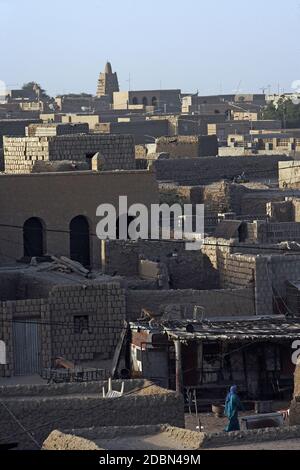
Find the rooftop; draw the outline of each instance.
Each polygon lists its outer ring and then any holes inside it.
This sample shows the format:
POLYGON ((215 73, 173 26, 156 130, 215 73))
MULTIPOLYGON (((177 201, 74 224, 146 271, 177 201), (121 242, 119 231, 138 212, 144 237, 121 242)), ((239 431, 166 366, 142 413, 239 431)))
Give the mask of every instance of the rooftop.
MULTIPOLYGON (((210 341, 223 340, 239 341, 252 340, 293 340, 300 336, 300 318, 297 320, 288 319, 282 316, 273 316, 269 317, 250 317, 246 319, 238 319, 224 318, 199 321, 191 320, 177 320, 163 321, 156 325, 157 333, 166 333, 171 340, 178 339, 181 341, 206 340, 210 341)), ((146 330, 151 328, 141 324, 131 324, 132 330, 142 328, 146 330)))

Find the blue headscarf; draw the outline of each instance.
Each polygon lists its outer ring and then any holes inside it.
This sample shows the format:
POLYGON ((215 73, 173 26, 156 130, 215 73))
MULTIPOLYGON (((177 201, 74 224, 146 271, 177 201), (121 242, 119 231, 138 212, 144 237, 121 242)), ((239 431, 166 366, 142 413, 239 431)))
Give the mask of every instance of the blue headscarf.
POLYGON ((229 392, 226 398, 226 401, 228 401, 232 396, 237 394, 237 389, 239 388, 235 385, 231 387, 229 392))

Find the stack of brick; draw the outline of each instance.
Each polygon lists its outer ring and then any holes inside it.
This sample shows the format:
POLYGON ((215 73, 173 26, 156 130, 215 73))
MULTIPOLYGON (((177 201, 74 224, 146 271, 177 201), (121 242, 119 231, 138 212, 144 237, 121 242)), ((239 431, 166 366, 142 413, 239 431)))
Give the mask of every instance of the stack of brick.
POLYGON ((135 169, 135 150, 133 136, 121 135, 102 135, 76 134, 74 135, 69 135, 46 137, 4 138, 4 153, 5 169, 6 173, 31 173, 36 161, 57 161, 68 160, 81 162, 85 162, 98 153, 98 164, 96 169, 104 171, 123 170, 131 170, 135 169))
POLYGON ((34 137, 16 138, 4 137, 4 155, 5 171, 8 173, 30 173, 36 160, 49 160, 49 140, 45 137, 42 138, 34 137))

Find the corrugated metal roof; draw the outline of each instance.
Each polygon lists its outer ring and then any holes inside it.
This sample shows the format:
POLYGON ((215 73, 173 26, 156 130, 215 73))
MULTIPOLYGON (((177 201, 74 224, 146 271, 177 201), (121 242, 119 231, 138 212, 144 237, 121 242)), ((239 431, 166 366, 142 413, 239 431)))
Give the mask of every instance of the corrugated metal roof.
POLYGON ((167 321, 161 322, 157 319, 154 329, 147 323, 134 323, 130 325, 133 330, 137 328, 154 332, 166 333, 170 339, 179 339, 183 341, 204 340, 212 341, 213 340, 235 341, 250 340, 270 340, 274 339, 283 340, 291 340, 300 339, 300 318, 296 320, 273 316, 263 318, 255 317, 244 319, 225 319, 203 320, 202 322, 189 320, 167 321))
POLYGON ((206 320, 201 323, 185 322, 185 324, 175 325, 171 323, 162 325, 164 329, 170 337, 185 340, 247 340, 258 339, 262 340, 279 339, 295 339, 300 338, 300 317, 298 321, 290 320, 280 320, 236 321, 227 321, 213 322, 206 320))

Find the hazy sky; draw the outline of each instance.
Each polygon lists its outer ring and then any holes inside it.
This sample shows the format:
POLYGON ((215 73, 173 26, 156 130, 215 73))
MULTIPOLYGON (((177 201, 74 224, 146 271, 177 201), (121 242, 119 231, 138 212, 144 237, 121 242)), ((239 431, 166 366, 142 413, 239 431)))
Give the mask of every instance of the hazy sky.
POLYGON ((198 89, 201 94, 230 93, 237 90, 259 92, 260 88, 271 86, 272 90, 278 89, 278 84, 287 91, 291 90, 292 81, 300 79, 300 0, 126 0, 0 0, 0 80, 4 80, 9 88, 17 87, 27 81, 37 81, 51 94, 71 92, 95 92, 98 75, 108 58, 118 73, 121 90, 127 90, 129 74, 131 75, 131 89, 179 88, 187 92, 194 92, 198 89))

